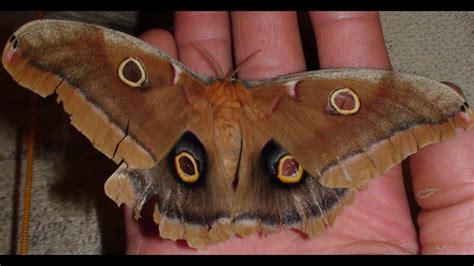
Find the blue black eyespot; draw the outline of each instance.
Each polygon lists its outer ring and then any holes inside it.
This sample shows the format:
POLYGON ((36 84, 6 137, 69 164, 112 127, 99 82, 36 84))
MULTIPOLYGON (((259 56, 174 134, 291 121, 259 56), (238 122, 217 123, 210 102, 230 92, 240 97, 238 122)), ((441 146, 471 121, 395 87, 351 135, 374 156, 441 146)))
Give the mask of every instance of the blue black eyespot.
POLYGON ((276 141, 271 140, 266 144, 262 150, 261 155, 261 159, 264 169, 272 176, 276 178, 280 183, 287 184, 296 184, 300 182, 304 176, 305 172, 303 168, 296 159, 285 150, 282 146, 275 142, 276 141))
POLYGON ((170 165, 179 181, 189 184, 200 182, 203 178, 205 176, 207 164, 207 158, 204 146, 194 134, 186 131, 170 153, 169 156, 170 165))

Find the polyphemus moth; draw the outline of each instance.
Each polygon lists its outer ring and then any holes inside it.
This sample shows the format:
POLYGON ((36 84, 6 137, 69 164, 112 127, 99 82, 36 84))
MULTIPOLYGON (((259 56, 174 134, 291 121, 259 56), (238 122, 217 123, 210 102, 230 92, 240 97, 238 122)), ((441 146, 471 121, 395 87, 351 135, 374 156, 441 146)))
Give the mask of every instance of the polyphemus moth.
POLYGON ((192 71, 174 59, 143 41, 123 33, 93 25, 55 20, 38 20, 24 25, 10 37, 3 51, 2 64, 18 83, 44 97, 55 94, 70 117, 71 123, 89 139, 97 149, 120 165, 105 184, 105 193, 119 205, 124 203, 135 210, 137 219, 146 200, 155 199, 154 221, 159 225, 161 238, 185 239, 191 247, 200 248, 227 239, 235 234, 245 236, 258 232, 268 233, 285 228, 294 228, 312 237, 334 222, 336 216, 353 197, 358 188, 426 145, 454 137, 456 127, 472 128, 474 117, 461 92, 453 84, 445 84, 422 77, 390 71, 363 69, 338 69, 307 72, 258 81, 247 81, 230 78, 206 77, 192 71))

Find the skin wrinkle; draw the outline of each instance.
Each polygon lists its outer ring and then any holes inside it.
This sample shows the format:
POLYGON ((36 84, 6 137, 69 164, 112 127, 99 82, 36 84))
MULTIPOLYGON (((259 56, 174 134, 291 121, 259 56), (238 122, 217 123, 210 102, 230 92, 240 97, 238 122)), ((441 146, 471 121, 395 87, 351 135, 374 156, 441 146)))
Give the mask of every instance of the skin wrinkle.
MULTIPOLYGON (((416 254, 409 251, 399 246, 389 242, 384 241, 362 240, 351 243, 346 244, 338 248, 336 248, 335 253, 338 254, 374 254, 372 255, 379 254, 389 254, 397 255, 406 254, 404 255, 416 254), (360 247, 363 246, 373 246, 377 248, 377 252, 361 252, 361 251, 365 249, 360 247), (354 249, 354 252, 346 252, 352 249, 354 249)), ((366 250, 370 250, 367 247, 366 250)))
POLYGON ((354 237, 350 235, 343 232, 334 231, 333 235, 338 238, 344 239, 341 243, 337 243, 329 242, 322 246, 318 246, 316 249, 309 244, 306 244, 297 248, 298 252, 291 252, 292 250, 288 253, 307 253, 328 254, 393 254, 416 254, 416 252, 410 252, 409 249, 403 247, 403 246, 394 244, 387 241, 371 240, 360 240, 359 237, 354 237), (365 250, 370 250, 370 246, 377 248, 378 252, 368 252, 365 250), (381 246, 384 247, 390 247, 384 250, 388 251, 380 251, 381 246), (396 252, 388 252, 391 250, 399 250, 396 252), (348 250, 353 249, 352 252, 348 250))
MULTIPOLYGON (((429 215, 433 212, 449 212, 454 207, 460 206, 462 203, 467 202, 468 205, 474 205, 474 197, 471 197, 467 199, 457 203, 440 208, 437 209, 432 211, 427 211, 421 216, 420 217, 419 222, 420 226, 423 225, 427 224, 430 226, 426 226, 430 229, 428 230, 424 227, 426 231, 426 235, 432 235, 434 230, 435 231, 441 231, 441 230, 451 226, 453 228, 457 228, 454 226, 460 223, 467 222, 471 219, 466 219, 463 217, 452 217, 458 219, 454 220, 451 218, 452 219, 445 221, 448 223, 444 223, 441 225, 433 228, 429 228, 429 227, 433 227, 433 223, 430 221, 433 219, 423 219, 424 217, 429 215)), ((467 211, 472 211, 473 207, 468 206, 466 207, 467 211)), ((463 208, 464 206, 461 205, 463 208)))
MULTIPOLYGON (((469 157, 464 154, 455 153, 454 156, 457 156, 453 159, 458 162, 458 167, 456 172, 455 172, 458 176, 465 177, 461 180, 466 183, 469 184, 474 184, 474 168, 470 159, 469 161, 469 157)), ((473 154, 474 154, 473 150, 467 150, 468 155, 473 154)), ((468 144, 474 145, 474 142, 472 142, 467 144, 470 145, 468 144)))
MULTIPOLYGON (((449 192, 451 191, 453 191, 458 192, 455 190, 459 189, 463 189, 467 187, 465 186, 472 186, 473 184, 473 182, 468 182, 466 183, 460 183, 451 185, 445 188, 444 190, 449 192)), ((471 194, 468 198, 462 199, 449 205, 445 205, 447 206, 454 205, 454 204, 462 202, 467 200, 472 199, 474 198, 474 195, 471 194)))
MULTIPOLYGON (((422 206, 424 210, 428 211, 437 210, 441 210, 444 208, 458 205, 465 201, 468 201, 474 197, 472 189, 468 189, 472 186, 472 181, 466 182, 465 184, 463 180, 454 180, 450 182, 457 182, 452 184, 439 183, 439 176, 434 181, 437 186, 442 188, 443 190, 431 196, 431 200, 427 200, 423 198, 417 198, 418 203, 422 206), (444 199, 448 198, 449 200, 444 199)), ((454 172, 450 173, 454 176, 470 176, 470 174, 465 174, 454 172)), ((421 173, 419 178, 433 178, 434 175, 430 175, 426 176, 421 173)), ((453 179, 447 175, 443 180, 448 180, 453 179)), ((438 170, 436 169, 432 171, 435 171, 438 175, 438 170)))
MULTIPOLYGON (((378 202, 381 206, 380 209, 385 209, 389 210, 392 209, 393 203, 384 201, 382 201, 378 195, 374 195, 367 192, 367 189, 362 195, 366 198, 370 198, 366 201, 378 202)), ((368 206, 364 204, 356 204, 358 205, 353 205, 354 207, 365 208, 370 217, 373 217, 373 215, 383 218, 389 221, 393 221, 393 217, 377 214, 379 213, 374 213, 370 210, 368 206)), ((409 236, 413 234, 414 228, 411 226, 407 227, 406 223, 400 222, 397 218, 397 222, 405 231, 406 236, 409 236)), ((397 169, 393 169, 386 173, 383 178, 390 180, 391 179, 395 180, 396 176, 395 173, 399 173, 397 169)), ((408 211, 408 202, 405 201, 404 203, 406 206, 405 210, 408 211)), ((374 183, 376 181, 369 181, 369 189, 370 187, 370 183, 374 183)), ((389 215, 392 213, 387 213, 385 214, 389 215)), ((392 181, 392 186, 395 186, 392 181)), ((355 213, 360 213, 359 211, 355 213)))
POLYGON ((417 191, 416 190, 415 197, 418 198, 422 198, 424 199, 430 197, 436 193, 437 192, 441 190, 440 188, 424 188, 426 189, 421 189, 417 191))
MULTIPOLYGON (((368 216, 381 218, 386 221, 377 222, 377 225, 373 228, 369 229, 370 233, 370 237, 373 238, 375 232, 375 236, 377 236, 377 239, 382 239, 387 238, 386 233, 393 230, 386 229, 386 226, 392 223, 394 223, 400 226, 405 229, 406 235, 410 235, 412 230, 408 228, 402 223, 397 220, 394 222, 394 218, 381 215, 379 213, 370 211, 371 209, 360 206, 353 206, 357 209, 361 209, 367 212, 368 216), (379 232, 378 230, 383 230, 379 232)), ((367 235, 365 234, 360 234, 360 232, 355 232, 351 234, 350 232, 344 232, 344 234, 350 235, 355 238, 361 238, 361 235, 367 235)), ((357 220, 364 220, 365 215, 363 216, 355 216, 357 220)), ((404 243, 408 241, 392 241, 396 238, 389 238, 392 242, 397 242, 404 243)), ((392 234, 394 233, 389 233, 392 234)))
MULTIPOLYGON (((205 47, 215 47, 218 49, 222 49, 222 46, 226 46, 230 44, 230 42, 228 39, 222 38, 222 36, 215 37, 215 33, 209 33, 207 34, 203 34, 204 36, 198 40, 187 40, 187 42, 180 43, 178 47, 179 50, 189 49, 191 45, 191 47, 195 45, 195 43, 198 43, 205 47)), ((195 47, 194 47, 190 49, 195 49, 195 47)), ((214 52, 216 51, 214 50, 210 50, 214 52)), ((196 54, 200 54, 199 52, 196 54)), ((225 52, 225 48, 224 51, 222 52, 225 52)))
MULTIPOLYGON (((444 240, 440 241, 435 241, 424 246, 424 248, 430 247, 434 247, 436 249, 440 250, 444 250, 448 249, 453 246, 459 246, 463 247, 470 246, 473 244, 471 243, 465 244, 461 244, 455 241, 449 241, 444 240)), ((448 252, 447 254, 449 254, 448 252)))
MULTIPOLYGON (((402 239, 390 238, 384 237, 383 233, 379 235, 378 229, 372 228, 373 229, 362 227, 357 231, 353 231, 350 229, 346 229, 346 227, 338 227, 339 223, 356 222, 360 221, 363 222, 367 219, 365 215, 358 215, 363 212, 351 210, 349 216, 344 216, 343 219, 336 220, 336 229, 331 231, 332 238, 338 239, 341 245, 345 243, 350 242, 356 241, 361 239, 369 240, 374 238, 373 232, 375 232, 377 236, 378 241, 388 242, 389 241, 399 246, 404 249, 409 250, 416 250, 417 248, 416 243, 412 243, 410 239, 402 239), (367 229, 365 231, 362 229, 367 229)), ((357 204, 346 208, 357 209, 361 204, 357 204)), ((381 221, 380 226, 386 226, 381 221)), ((374 217, 370 214, 366 215, 370 217, 374 217)))
POLYGON ((228 45, 230 41, 219 37, 212 37, 214 36, 213 34, 209 34, 208 38, 203 38, 198 40, 188 40, 188 41, 177 46, 179 50, 180 49, 187 49, 191 48, 192 49, 196 49, 194 46, 196 42, 203 45, 204 47, 208 46, 213 46, 220 47, 224 45, 228 45), (209 45, 204 45, 207 44, 209 45))
POLYGON ((470 244, 474 244, 474 237, 472 233, 474 232, 474 225, 466 223, 464 224, 463 224, 461 229, 460 232, 460 241, 464 242, 468 242, 470 244))
MULTIPOLYGON (((455 206, 465 201, 469 201, 470 199, 474 198, 474 195, 472 195, 472 191, 467 191, 469 192, 464 192, 461 194, 467 194, 466 196, 467 198, 460 197, 460 198, 456 200, 452 200, 449 202, 445 202, 445 204, 436 206, 435 207, 423 206, 423 209, 429 211, 434 210, 438 210, 442 209, 446 207, 455 206)), ((448 194, 446 195, 455 194, 459 197, 459 191, 456 191, 456 188, 460 188, 462 190, 466 188, 466 186, 472 186, 472 184, 454 184, 456 185, 451 185, 442 189, 438 189, 435 191, 439 193, 433 193, 428 196, 431 197, 443 197, 443 195, 448 194)), ((424 201, 427 199, 424 197, 417 197, 417 200, 424 201)))
POLYGON ((438 246, 430 245, 424 246, 422 252, 424 254, 432 254, 449 255, 453 254, 460 255, 472 255, 472 245, 461 245, 453 243, 447 242, 445 242, 449 245, 442 245, 438 246))
POLYGON ((219 16, 222 15, 222 12, 218 11, 209 11, 205 12, 177 12, 177 17, 179 16, 183 16, 183 14, 189 18, 187 19, 193 19, 195 20, 197 18, 202 19, 202 22, 206 24, 207 24, 210 22, 212 22, 212 18, 215 18, 215 16, 219 16))
POLYGON ((336 22, 345 21, 350 22, 347 24, 355 23, 356 25, 359 21, 364 20, 369 20, 378 19, 378 16, 379 17, 377 13, 369 12, 333 12, 333 14, 329 16, 325 14, 320 14, 325 12, 313 12, 323 18, 319 20, 317 26, 326 26, 323 24, 331 24, 336 22))

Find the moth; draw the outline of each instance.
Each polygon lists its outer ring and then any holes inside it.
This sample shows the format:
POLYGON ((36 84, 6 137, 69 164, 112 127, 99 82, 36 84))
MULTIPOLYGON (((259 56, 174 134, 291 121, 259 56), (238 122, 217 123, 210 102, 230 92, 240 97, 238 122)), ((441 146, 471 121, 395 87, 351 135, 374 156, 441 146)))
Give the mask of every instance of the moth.
POLYGON ((217 78, 200 75, 156 48, 132 36, 95 25, 57 20, 37 20, 24 25, 10 37, 3 51, 2 64, 18 83, 44 97, 54 94, 70 116, 71 123, 90 140, 95 147, 120 166, 105 183, 105 193, 119 205, 124 203, 135 210, 137 220, 144 203, 153 198, 155 202, 154 221, 158 224, 161 238, 185 239, 191 247, 204 248, 210 244, 226 240, 234 235, 246 236, 257 232, 270 233, 276 230, 294 228, 313 238, 332 224, 340 211, 369 180, 383 173, 424 146, 454 137, 456 126, 468 129, 473 126, 474 116, 461 92, 453 84, 445 84, 423 77, 391 71, 364 69, 339 69, 314 71, 255 81, 247 81, 231 78, 217 78))

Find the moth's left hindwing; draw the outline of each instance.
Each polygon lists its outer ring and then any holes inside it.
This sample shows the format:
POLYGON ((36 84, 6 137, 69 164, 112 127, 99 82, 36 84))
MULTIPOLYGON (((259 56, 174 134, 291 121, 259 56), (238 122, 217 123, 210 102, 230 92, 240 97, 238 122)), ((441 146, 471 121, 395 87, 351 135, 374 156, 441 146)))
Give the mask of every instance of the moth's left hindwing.
POLYGON ((156 200, 154 218, 155 222, 159 224, 160 236, 174 240, 179 239, 185 239, 191 247, 204 248, 209 244, 225 240, 234 234, 231 225, 231 208, 233 200, 233 194, 232 185, 225 176, 225 172, 221 157, 216 146, 213 128, 212 111, 206 110, 200 120, 189 129, 177 142, 169 152, 166 157, 153 168, 144 170, 129 168, 123 163, 119 168, 106 182, 105 189, 108 196, 116 201, 119 205, 123 203, 135 209, 136 215, 138 215, 144 203, 153 196, 156 200))

